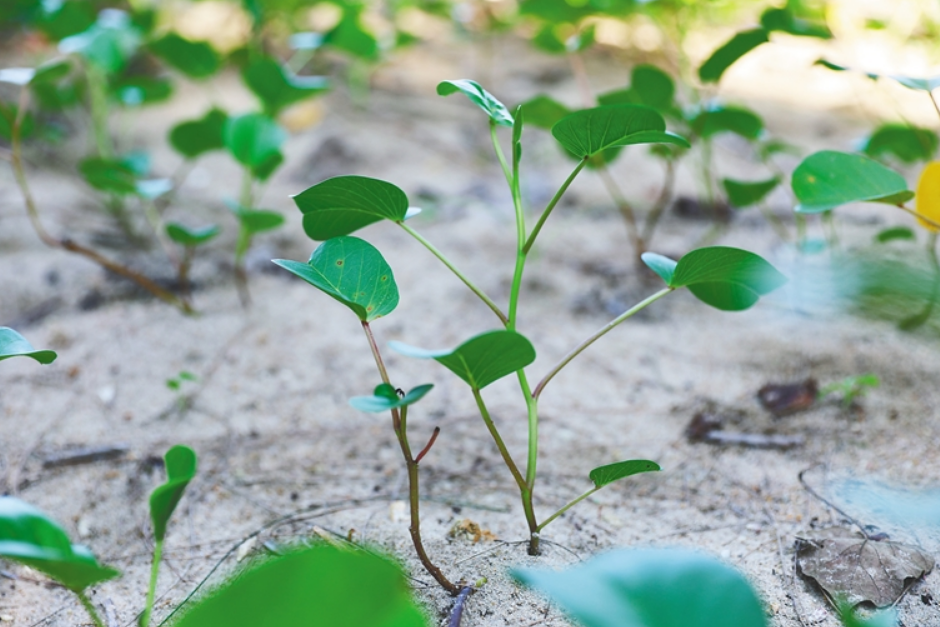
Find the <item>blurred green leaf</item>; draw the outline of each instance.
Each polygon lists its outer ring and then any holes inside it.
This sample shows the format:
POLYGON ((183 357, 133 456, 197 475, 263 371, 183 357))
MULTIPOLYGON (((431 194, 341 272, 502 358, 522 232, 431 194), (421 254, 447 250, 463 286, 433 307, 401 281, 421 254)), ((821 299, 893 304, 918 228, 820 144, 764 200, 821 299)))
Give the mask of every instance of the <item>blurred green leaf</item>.
POLYGON ((767 625, 763 604, 745 577, 730 567, 697 551, 685 549, 623 549, 598 556, 581 565, 559 572, 531 569, 516 569, 511 574, 519 581, 545 594, 583 627, 744 627, 763 627, 767 625))
POLYGON ((240 163, 254 169, 262 166, 272 158, 280 154, 280 147, 286 139, 287 135, 283 128, 272 118, 263 114, 253 113, 227 119, 225 124, 223 137, 226 147, 232 156, 240 163))
POLYGON ((881 231, 875 236, 875 240, 880 243, 884 243, 896 240, 917 240, 913 230, 907 227, 892 227, 881 231))
POLYGON ((112 568, 100 565, 87 547, 72 544, 64 530, 41 511, 21 500, 11 496, 0 496, 0 557, 11 559, 40 571, 74 592, 81 592, 91 585, 117 577, 120 573, 112 568))
POLYGON ((184 610, 180 618, 171 622, 171 627, 228 627, 242 625, 281 627, 289 625, 320 625, 332 627, 428 627, 424 615, 412 599, 405 577, 396 564, 369 551, 344 550, 328 544, 315 545, 292 549, 282 555, 252 561, 238 570, 231 578, 184 610))
POLYGON ((760 45, 769 41, 767 32, 763 27, 738 33, 716 50, 703 64, 699 69, 699 78, 705 83, 718 82, 725 71, 734 63, 746 54, 760 45))
POLYGON ((392 312, 399 302, 399 295, 392 271, 379 251, 363 240, 348 235, 325 240, 314 252, 307 263, 279 259, 274 262, 348 307, 363 321, 368 322, 392 312))
POLYGON ((225 148, 224 132, 228 116, 224 111, 214 108, 208 112, 200 119, 183 122, 178 124, 172 128, 169 134, 169 142, 174 149, 187 158, 192 159, 206 152, 225 148))
POLYGON ((535 351, 528 339, 516 332, 507 330, 496 330, 477 335, 454 349, 436 350, 422 349, 394 341, 389 344, 396 352, 411 357, 423 359, 434 359, 453 372, 473 388, 478 390, 503 377, 524 368, 535 360, 535 351))
POLYGON ((601 488, 620 479, 645 472, 660 471, 661 467, 655 462, 647 460, 629 460, 606 465, 595 468, 589 474, 590 480, 594 483, 596 488, 601 488))
POLYGON ((730 107, 718 106, 703 110, 693 118, 691 124, 695 133, 705 138, 724 132, 732 132, 746 139, 753 140, 757 139, 762 135, 764 128, 763 122, 759 116, 750 110, 739 107, 730 107))
POLYGON ((779 185, 780 179, 776 177, 764 180, 752 182, 738 181, 726 178, 722 180, 722 184, 728 197, 730 204, 738 208, 745 208, 755 204, 762 200, 779 185))
POLYGON ((254 234, 271 230, 277 228, 283 224, 285 220, 282 214, 275 211, 268 210, 247 208, 237 206, 232 209, 233 213, 239 221, 242 228, 250 234, 254 234))
POLYGON ((82 0, 72 0, 59 3, 48 3, 49 8, 45 7, 46 3, 38 3, 33 0, 35 5, 43 5, 41 15, 35 24, 53 41, 59 41, 65 38, 86 31, 96 22, 92 3, 82 0))
POLYGON ((541 129, 549 130, 560 120, 572 112, 567 107, 548 96, 544 95, 538 95, 533 98, 521 104, 525 113, 526 123, 541 129))
POLYGON ((149 50, 176 69, 193 78, 206 78, 213 75, 219 70, 221 63, 219 56, 211 45, 206 42, 195 42, 185 39, 176 33, 170 32, 161 38, 149 44, 149 50))
POLYGON ((783 8, 768 8, 762 14, 760 20, 763 27, 768 31, 778 31, 787 33, 791 35, 830 39, 834 36, 825 23, 816 23, 797 17, 789 7, 783 8))
POLYGON ((251 90, 262 102, 266 113, 271 116, 275 116, 286 107, 294 103, 321 93, 327 89, 328 83, 324 77, 298 77, 280 65, 276 60, 266 57, 255 58, 243 71, 242 76, 246 84, 251 90))
POLYGON ((197 468, 197 455, 191 448, 181 445, 175 445, 164 456, 167 481, 153 490, 149 500, 151 517, 156 541, 162 542, 166 534, 166 527, 170 517, 181 499, 185 490, 189 483, 195 476, 197 468))
POLYGON ((127 14, 116 9, 104 9, 99 14, 96 22, 85 31, 68 37, 59 42, 59 50, 66 54, 76 53, 103 71, 110 74, 118 73, 126 67, 131 57, 136 53, 141 39, 139 31, 133 26, 127 14))
POLYGON ((161 102, 166 100, 172 95, 173 85, 169 80, 144 76, 134 76, 132 77, 124 77, 116 81, 111 85, 111 89, 121 103, 131 106, 161 102))
POLYGON ((376 387, 372 396, 366 396, 354 397, 349 400, 350 405, 359 410, 370 413, 379 413, 399 408, 413 404, 422 398, 433 388, 433 384, 425 384, 416 387, 400 397, 395 388, 389 384, 383 383, 376 387))
POLYGON ((23 336, 13 329, 8 327, 0 327, 0 361, 14 357, 21 356, 31 358, 41 364, 51 364, 57 357, 56 351, 48 350, 36 350, 23 336))
POLYGON ((379 59, 379 47, 377 39, 362 26, 360 18, 361 8, 355 5, 340 5, 344 7, 342 17, 335 27, 324 36, 323 43, 367 60, 374 61, 379 59))
POLYGON ((866 141, 863 151, 867 156, 875 158, 887 155, 893 156, 905 163, 910 164, 920 161, 927 161, 931 159, 940 145, 940 140, 935 132, 927 129, 898 124, 884 124, 876 129, 866 141))
POLYGON ((177 222, 169 222, 165 227, 167 235, 171 240, 183 246, 191 247, 195 247, 205 243, 216 237, 221 232, 221 228, 217 225, 210 225, 199 228, 191 229, 177 222))
POLYGON ((820 151, 806 158, 793 172, 791 186, 800 204, 796 209, 799 213, 820 213, 847 203, 869 201, 896 204, 914 196, 907 188, 907 183, 901 175, 864 156, 833 151, 820 151))
POLYGON ((504 105, 475 81, 467 79, 443 80, 437 86, 437 93, 441 96, 447 96, 458 92, 462 93, 487 114, 491 120, 497 124, 510 127, 514 124, 512 116, 504 105))
POLYGON ((565 42, 560 39, 556 33, 555 25, 550 23, 544 25, 531 40, 533 45, 541 50, 550 54, 562 54, 566 52, 565 42))
POLYGON ((97 190, 123 195, 133 195, 138 193, 137 182, 137 176, 133 168, 123 160, 109 159, 104 159, 96 157, 85 158, 80 162, 78 168, 87 183, 97 190))
POLYGON ((348 234, 384 218, 399 223, 405 219, 408 209, 408 200, 404 192, 395 185, 382 180, 359 176, 349 175, 330 178, 321 182, 294 196, 294 202, 303 214, 303 227, 309 238, 319 241, 348 234))

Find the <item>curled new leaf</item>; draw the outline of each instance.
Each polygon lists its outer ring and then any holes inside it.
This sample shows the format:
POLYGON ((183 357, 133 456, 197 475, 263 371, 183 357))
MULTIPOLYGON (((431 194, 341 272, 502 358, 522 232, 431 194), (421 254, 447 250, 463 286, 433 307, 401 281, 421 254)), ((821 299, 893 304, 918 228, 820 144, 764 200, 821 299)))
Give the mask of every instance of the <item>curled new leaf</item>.
POLYGON ((820 151, 808 157, 794 170, 791 183, 793 191, 800 203, 796 210, 801 213, 820 213, 848 203, 867 201, 895 204, 909 200, 914 194, 907 189, 907 183, 901 175, 864 156, 833 151, 820 151))
POLYGON ((718 309, 729 311, 737 311, 749 308, 763 296, 779 288, 786 282, 786 278, 769 263, 754 253, 730 247, 706 247, 689 252, 681 258, 670 275, 668 271, 668 258, 645 252, 642 260, 663 278, 669 287, 676 288, 686 287, 700 300, 718 309))
POLYGON ((502 103, 473 80, 464 79, 442 81, 437 86, 437 93, 442 96, 447 96, 459 91, 465 95, 475 104, 486 113, 493 122, 500 125, 512 127, 513 123, 513 117, 502 103))
POLYGON ((651 108, 643 106, 628 105, 608 105, 575 112, 563 118, 552 127, 552 134, 569 152, 580 158, 590 157, 608 148, 643 143, 668 143, 688 147, 688 142, 680 136, 667 132, 665 122, 661 115, 651 108))
POLYGON ((233 625, 328 625, 332 627, 423 627, 427 624, 421 611, 412 599, 403 573, 394 563, 367 551, 352 551, 321 543, 290 550, 280 555, 253 561, 207 595, 197 600, 173 623, 173 627, 225 627, 233 625), (370 591, 364 598, 363 590, 370 591))
POLYGON ((57 358, 57 354, 51 350, 36 350, 23 336, 13 329, 8 327, 0 327, 0 361, 14 357, 20 356, 29 357, 42 364, 48 364, 53 362, 57 358))
POLYGON ((349 400, 350 405, 359 410, 370 413, 378 413, 410 405, 421 399, 433 388, 433 384, 425 384, 415 387, 406 394, 399 396, 398 392, 391 384, 383 383, 376 387, 372 396, 366 396, 354 397, 349 400))
POLYGON ((586 627, 748 627, 766 627, 764 606, 746 578, 734 569, 706 555, 686 549, 628 549, 615 551, 593 558, 585 563, 560 572, 532 569, 515 570, 512 574, 517 580, 547 595, 570 616, 586 627))
POLYGON ((87 547, 72 544, 64 530, 41 511, 25 502, 14 497, 2 496, 0 500, 0 556, 20 562, 45 573, 71 591, 80 592, 91 585, 117 577, 119 572, 109 567, 100 565, 87 547))
POLYGON ((652 270, 659 276, 660 276, 667 285, 670 285, 677 265, 676 261, 670 258, 660 254, 651 252, 643 252, 640 259, 652 270))
POLYGON ((594 469, 589 473, 589 477, 597 489, 621 479, 637 474, 661 470, 661 468, 657 463, 647 460, 628 460, 599 467, 594 469))
POLYGON ((188 484, 195 477, 197 466, 197 458, 195 453, 191 448, 181 445, 175 445, 164 456, 167 481, 153 490, 149 499, 151 517, 156 541, 160 542, 165 538, 168 521, 183 495, 188 484))
POLYGON ((473 388, 478 390, 503 377, 527 366, 535 360, 535 351, 529 340, 519 333, 507 330, 497 330, 480 334, 451 350, 429 350, 417 348, 398 342, 391 342, 390 346, 399 353, 412 357, 426 359, 434 359, 449 369, 473 388))
POLYGON ((392 312, 398 304, 399 295, 392 271, 379 251, 363 240, 349 236, 331 238, 320 245, 313 253, 307 263, 279 259, 274 262, 348 307, 363 321, 368 322, 392 312))
POLYGON ((319 241, 349 234, 363 227, 383 219, 398 221, 404 220, 409 209, 407 196, 397 186, 382 180, 359 176, 338 176, 321 182, 294 196, 294 202, 303 214, 303 228, 311 239, 319 241))

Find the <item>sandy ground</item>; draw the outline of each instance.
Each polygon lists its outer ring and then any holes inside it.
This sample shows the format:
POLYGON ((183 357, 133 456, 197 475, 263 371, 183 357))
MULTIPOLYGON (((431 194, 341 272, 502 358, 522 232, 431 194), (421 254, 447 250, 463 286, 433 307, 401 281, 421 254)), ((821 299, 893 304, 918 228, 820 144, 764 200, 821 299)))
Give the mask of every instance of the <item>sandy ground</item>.
MULTIPOLYGON (((377 71, 368 104, 352 107, 342 87, 322 100, 321 124, 291 139, 287 164, 266 191, 264 206, 284 211, 289 227, 258 240, 251 256, 253 308, 243 311, 231 283, 227 249, 234 226, 220 199, 233 194, 234 168, 220 155, 201 161, 169 216, 225 221, 229 236, 196 262, 198 318, 142 298, 81 259, 44 249, 28 229, 9 170, 0 171, 0 323, 15 326, 37 346, 55 348, 61 357, 47 368, 26 360, 5 361, 0 369, 0 481, 4 490, 44 509, 125 576, 95 589, 94 601, 113 603, 119 625, 130 625, 143 603, 151 549, 145 497, 163 480, 157 459, 173 443, 190 444, 200 455, 200 470, 171 525, 155 616, 161 620, 230 550, 268 522, 296 511, 299 515, 260 534, 257 544, 329 531, 389 550, 406 564, 433 624, 442 622, 451 604, 411 556, 403 497, 405 474, 387 417, 361 414, 348 406, 347 398, 368 393, 379 380, 355 318, 338 304, 266 263, 273 256, 305 260, 315 245, 304 237, 289 196, 332 174, 353 173, 393 180, 426 212, 413 224, 501 303, 507 298, 514 246, 510 199, 490 152, 483 117, 458 98, 439 99, 432 88, 441 78, 475 77, 509 103, 545 90, 575 106, 578 92, 564 62, 527 53, 519 42, 497 39, 488 48, 417 49, 377 71), (42 460, 76 446, 127 445, 121 459, 63 468, 44 468, 42 460), (200 378, 183 389, 193 403, 183 410, 163 382, 183 369, 200 378)), ((607 487, 547 528, 544 556, 526 556, 524 517, 513 486, 463 384, 438 365, 386 354, 395 385, 436 384, 409 420, 414 443, 440 425, 443 433, 422 465, 424 536, 430 553, 452 580, 488 578, 464 614, 467 627, 569 624, 546 600, 510 582, 506 570, 514 565, 560 568, 616 546, 686 546, 709 552, 744 570, 764 597, 773 625, 830 627, 838 623, 821 596, 793 573, 793 539, 818 527, 846 525, 841 516, 809 495, 796 479, 801 469, 821 492, 830 476, 868 477, 914 486, 937 481, 938 389, 930 375, 940 364, 933 332, 903 334, 887 323, 856 318, 817 304, 805 306, 790 287, 737 315, 712 311, 683 292, 662 300, 593 347, 553 382, 543 397, 537 508, 542 517, 587 488, 590 468, 630 457, 655 459, 664 469, 607 487), (831 402, 777 421, 758 405, 754 394, 763 384, 814 377, 823 384, 871 371, 882 379, 853 412, 831 402), (805 445, 785 451, 691 444, 682 433, 695 412, 709 401, 735 420, 736 431, 804 436, 805 445), (475 541, 448 532, 467 518, 499 539, 475 541)), ((571 347, 609 320, 618 302, 629 304, 659 288, 635 275, 624 229, 595 175, 579 178, 545 231, 526 276, 519 328, 539 351, 530 376, 538 378, 571 347)), ((403 296, 398 311, 374 324, 380 343, 398 339, 417 346, 445 347, 496 326, 493 315, 419 245, 388 223, 361 232, 388 257, 403 296)), ((853 98, 833 110, 793 109, 790 101, 767 99, 758 78, 731 79, 726 91, 764 112, 771 131, 808 147, 849 148, 867 121, 851 115, 853 98)), ((0 616, 16 625, 73 625, 88 622, 76 600, 21 567, 3 565, 20 579, 0 578, 0 616)), ((49 224, 83 239, 108 229, 89 192, 48 159, 31 173, 49 224)), ((544 132, 526 134, 525 195, 532 207, 545 203, 570 168, 544 132)), ((760 252, 788 273, 795 257, 757 214, 737 218, 718 242, 760 252)), ((169 106, 145 112, 128 123, 133 145, 152 145, 174 119, 202 114, 208 97, 190 88, 169 106)), ((484 395, 511 450, 523 459, 527 424, 512 377, 488 387, 484 395)), ((904 626, 940 626, 940 577, 934 571, 897 604, 904 626)), ((652 202, 662 173, 635 148, 614 169, 639 206, 652 202)), ((667 216, 651 248, 679 256, 707 233, 708 224, 667 216)), ((887 209, 841 223, 844 245, 871 240, 874 223, 904 222, 887 209)), ((745 178, 763 175, 733 140, 719 146, 720 168, 745 178)), ((600 89, 624 81, 629 72, 613 58, 591 58, 588 68, 600 89)), ((940 557, 940 538, 930 532, 871 520, 899 539, 916 541, 940 557)), ((216 98, 234 110, 247 110, 251 100, 228 78, 219 82, 216 98)), ((157 252, 143 257, 111 251, 168 276, 157 252)), ((178 161, 163 148, 154 153, 158 169, 170 173, 178 161)), ((773 208, 786 217, 790 199, 775 195, 773 208)), ((692 174, 685 168, 679 187, 694 193, 692 174)))

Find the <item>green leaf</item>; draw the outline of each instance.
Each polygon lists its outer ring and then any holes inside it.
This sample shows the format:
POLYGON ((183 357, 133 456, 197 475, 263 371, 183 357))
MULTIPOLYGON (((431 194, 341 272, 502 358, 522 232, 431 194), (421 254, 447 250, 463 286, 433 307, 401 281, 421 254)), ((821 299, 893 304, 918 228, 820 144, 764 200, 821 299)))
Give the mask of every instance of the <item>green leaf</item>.
POLYGON ((937 151, 940 141, 936 133, 931 130, 898 124, 885 124, 876 129, 866 141, 863 151, 867 156, 875 158, 890 154, 905 163, 912 164, 918 161, 929 161, 937 151))
POLYGON ((303 214, 303 227, 309 238, 318 241, 349 234, 372 223, 385 219, 400 222, 404 220, 408 209, 408 199, 404 192, 395 185, 378 179, 350 175, 331 178, 321 182, 294 196, 293 200, 303 214))
POLYGON ((201 228, 191 229, 177 222, 171 222, 166 225, 166 233, 171 240, 183 246, 190 247, 195 247, 205 243, 216 237, 221 232, 221 228, 217 225, 209 225, 201 228))
POLYGON ((172 128, 169 134, 169 141, 173 148, 185 157, 191 159, 210 151, 225 148, 224 132, 228 116, 224 111, 214 108, 208 112, 200 119, 183 122, 172 128))
POLYGON ((250 234, 254 234, 275 229, 283 224, 285 220, 283 215, 275 211, 259 209, 255 209, 236 206, 231 210, 239 221, 242 228, 250 234))
POLYGON ((526 367, 535 360, 535 351, 529 340, 519 333, 507 330, 495 330, 478 335, 451 350, 427 350, 414 347, 398 342, 391 342, 390 346, 396 351, 407 356, 424 359, 434 359, 449 369, 475 389, 480 389, 505 376, 526 367))
POLYGON ((134 76, 132 77, 124 77, 112 84, 110 88, 112 92, 122 104, 129 106, 136 106, 164 101, 171 96, 173 88, 171 81, 143 76, 134 76))
POLYGON ((255 113, 229 118, 225 124, 224 133, 225 146, 237 161, 253 169, 262 166, 269 160, 279 154, 280 148, 286 138, 286 133, 281 126, 269 116, 255 113))
POLYGON ((57 353, 51 350, 38 350, 33 347, 26 338, 13 329, 8 327, 0 327, 0 361, 18 356, 29 357, 42 364, 48 364, 53 362, 57 357, 57 353))
POLYGON ((659 276, 660 276, 667 285, 671 285, 677 262, 670 258, 660 254, 651 252, 643 252, 640 259, 652 270, 659 276))
POLYGON ((379 251, 363 240, 348 235, 327 240, 315 250, 306 264, 288 260, 272 260, 276 264, 281 266, 348 307, 363 321, 368 322, 392 312, 398 304, 399 295, 392 271, 379 251))
POLYGON ((931 92, 938 87, 940 87, 940 76, 936 76, 927 78, 920 78, 897 75, 890 75, 888 76, 902 85, 913 90, 931 92))
POLYGON ((736 33, 731 39, 716 50, 703 64, 699 69, 699 77, 705 83, 718 82, 725 71, 734 63, 750 51, 762 44, 768 42, 768 32, 761 28, 736 33))
POLYGON ((670 549, 622 549, 593 558, 584 564, 559 572, 531 569, 514 570, 512 574, 517 580, 545 594, 583 627, 763 627, 767 625, 763 604, 745 577, 730 567, 698 551, 674 548, 670 549))
POLYGON ((153 490, 149 499, 151 519, 154 529, 154 538, 159 542, 165 538, 167 524, 189 483, 195 476, 197 468, 197 457, 195 452, 189 447, 182 445, 175 445, 164 456, 167 481, 153 490))
POLYGON ((655 462, 647 460, 628 460, 598 467, 594 469, 589 473, 589 477, 597 489, 623 478, 642 473, 656 471, 660 471, 661 467, 655 462))
POLYGON ((94 157, 84 159, 80 162, 78 168, 87 183, 97 190, 123 195, 133 195, 138 193, 136 173, 130 165, 122 160, 105 159, 94 157))
POLYGON ((907 227, 892 227, 881 231, 875 236, 875 240, 879 243, 884 243, 896 240, 917 240, 913 230, 907 227))
POLYGON ((768 8, 761 16, 761 25, 768 31, 779 31, 798 36, 813 37, 823 39, 830 39, 834 36, 824 23, 814 23, 798 17, 788 8, 768 8))
POLYGON ((555 24, 547 24, 532 38, 531 42, 534 46, 550 54, 562 54, 567 52, 565 42, 560 39, 556 32, 555 24))
POLYGON ((683 138, 665 131, 665 122, 660 114, 647 107, 635 105, 609 105, 575 112, 560 120, 552 129, 553 136, 571 153, 580 158, 590 157, 607 148, 644 143, 668 143, 689 147, 688 142, 683 138))
POLYGON ((780 183, 780 179, 775 177, 766 180, 753 182, 740 181, 724 178, 722 183, 731 205, 740 208, 744 208, 756 204, 765 198, 780 183))
POLYGON ((426 384, 415 387, 406 394, 399 396, 395 388, 389 384, 383 383, 376 387, 372 396, 366 396, 354 397, 349 400, 350 405, 359 410, 370 413, 379 413, 399 408, 413 404, 422 398, 433 388, 433 384, 426 384))
POLYGON ((80 592, 91 585, 117 577, 120 573, 112 568, 100 565, 87 547, 72 544, 64 530, 41 511, 19 499, 3 495, 0 499, 0 557, 11 559, 39 570, 72 591, 80 592))
POLYGON ((193 42, 171 32, 150 44, 148 49, 171 66, 193 78, 206 78, 213 75, 219 70, 221 63, 219 56, 211 45, 206 42, 193 42))
POLYGON ((833 151, 821 151, 807 157, 793 172, 791 186, 800 204, 795 211, 802 213, 820 213, 848 203, 866 201, 895 203, 903 202, 913 196, 901 175, 864 156, 833 151))
POLYGON ((292 549, 281 555, 252 561, 240 568, 227 581, 183 611, 181 617, 172 623, 172 627, 229 627, 233 625, 278 626, 297 625, 319 625, 333 627, 428 627, 424 615, 411 597, 408 584, 399 566, 369 551, 346 550, 324 543, 292 549))
POLYGON ((539 95, 521 104, 525 112, 526 119, 526 123, 541 129, 549 130, 560 120, 571 113, 571 110, 562 104, 546 95, 539 95))
POLYGON ((689 252, 679 260, 669 286, 675 288, 687 287, 700 300, 720 310, 735 311, 747 309, 757 302, 760 296, 766 295, 784 285, 787 279, 769 263, 754 253, 730 247, 706 247, 689 252))
POLYGON ((692 121, 692 127, 695 132, 703 137, 707 138, 723 132, 731 132, 750 140, 758 139, 762 134, 764 129, 763 120, 752 111, 738 107, 719 107, 702 110, 692 121))
POLYGON ((85 31, 63 39, 59 43, 59 50, 66 54, 77 53, 101 70, 109 74, 116 74, 126 67, 131 57, 135 54, 140 43, 140 33, 132 24, 127 13, 114 9, 105 9, 100 12, 97 21, 85 31))
MULTIPOLYGON (((42 14, 35 24, 54 41, 59 41, 69 36, 78 34, 90 28, 96 22, 91 2, 71 1, 63 1, 57 8, 53 2, 47 7, 43 6, 42 14)), ((38 5, 46 3, 34 3, 38 5)))
POLYGON ((638 104, 642 104, 660 111, 664 111, 672 108, 675 91, 675 84, 671 76, 656 66, 645 64, 635 65, 632 71, 630 89, 636 96, 638 104))
POLYGON ((354 6, 346 6, 342 17, 335 27, 324 36, 323 43, 367 60, 374 61, 379 59, 379 49, 378 40, 361 25, 360 20, 361 9, 354 6))
POLYGON ((491 120, 497 124, 509 127, 513 126, 513 118, 505 106, 476 82, 468 79, 458 79, 456 80, 446 80, 437 84, 437 93, 441 96, 447 96, 458 92, 462 93, 487 114, 491 120))
POLYGON ((321 93, 327 89, 328 83, 324 77, 298 77, 281 66, 276 60, 264 56, 253 60, 243 71, 242 76, 246 84, 261 101, 267 114, 274 117, 284 108, 294 103, 321 93))

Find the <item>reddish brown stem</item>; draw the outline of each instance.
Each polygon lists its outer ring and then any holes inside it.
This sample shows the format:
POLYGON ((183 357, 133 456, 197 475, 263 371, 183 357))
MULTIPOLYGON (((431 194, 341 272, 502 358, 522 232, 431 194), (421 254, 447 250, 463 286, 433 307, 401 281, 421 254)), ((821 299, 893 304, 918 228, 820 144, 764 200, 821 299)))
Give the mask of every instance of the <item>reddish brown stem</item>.
POLYGON ((433 433, 425 447, 423 448, 415 458, 415 464, 419 464, 420 462, 429 451, 435 442, 441 430, 440 427, 435 427, 433 433))

